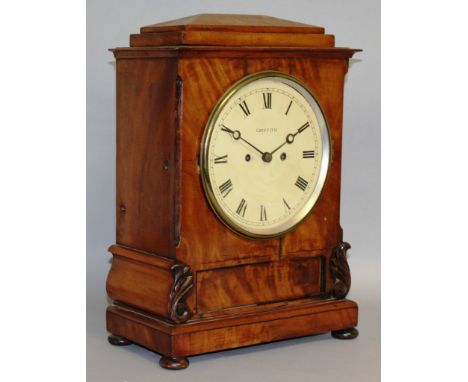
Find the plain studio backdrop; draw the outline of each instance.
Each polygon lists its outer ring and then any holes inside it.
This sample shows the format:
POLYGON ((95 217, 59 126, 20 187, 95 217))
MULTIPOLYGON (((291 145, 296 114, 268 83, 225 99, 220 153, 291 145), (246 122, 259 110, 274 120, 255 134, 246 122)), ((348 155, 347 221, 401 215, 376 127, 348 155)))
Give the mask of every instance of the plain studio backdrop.
POLYGON ((380 2, 373 0, 343 0, 313 1, 309 0, 229 1, 133 0, 100 0, 87 2, 87 367, 88 381, 206 381, 322 381, 378 381, 380 377, 380 2), (108 48, 129 46, 129 34, 138 32, 139 27, 200 13, 234 13, 267 15, 325 27, 327 33, 335 35, 336 46, 364 49, 351 60, 346 80, 344 101, 341 218, 345 241, 351 243, 350 258, 352 285, 349 298, 359 303, 359 337, 352 341, 339 341, 326 334, 193 357, 188 358, 191 363, 188 369, 174 372, 162 369, 158 365, 159 356, 135 345, 119 348, 108 345, 105 324, 105 310, 108 303, 105 290, 105 282, 111 257, 106 248, 115 242, 115 68, 113 56, 108 48))

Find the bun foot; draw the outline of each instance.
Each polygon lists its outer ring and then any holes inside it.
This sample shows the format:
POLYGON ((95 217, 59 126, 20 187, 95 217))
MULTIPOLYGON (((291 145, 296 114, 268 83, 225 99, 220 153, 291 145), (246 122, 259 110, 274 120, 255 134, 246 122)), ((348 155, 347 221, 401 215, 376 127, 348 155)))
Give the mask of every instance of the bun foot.
POLYGON ((187 368, 189 366, 189 362, 187 358, 185 357, 170 357, 162 356, 159 362, 160 366, 166 369, 174 370, 178 370, 187 368))
POLYGON ((345 329, 333 331, 331 333, 333 337, 338 339, 345 340, 352 339, 356 338, 359 334, 358 330, 355 328, 348 328, 350 329, 345 329))
POLYGON ((118 346, 126 346, 132 344, 132 342, 120 336, 113 334, 112 334, 108 336, 108 342, 113 345, 118 346))

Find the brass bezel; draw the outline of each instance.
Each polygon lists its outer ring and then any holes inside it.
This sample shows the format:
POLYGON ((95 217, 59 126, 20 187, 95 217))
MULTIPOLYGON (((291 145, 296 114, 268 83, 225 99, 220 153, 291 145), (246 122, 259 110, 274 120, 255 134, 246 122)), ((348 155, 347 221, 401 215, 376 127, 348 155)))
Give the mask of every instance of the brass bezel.
POLYGON ((262 71, 245 76, 230 87, 221 97, 213 109, 207 122, 202 138, 200 156, 201 180, 206 197, 212 209, 221 222, 229 229, 245 237, 255 239, 265 239, 278 238, 293 230, 310 214, 317 202, 322 192, 328 173, 331 156, 330 134, 327 121, 322 107, 314 93, 308 88, 306 84, 294 77, 277 71, 262 71), (320 172, 316 187, 307 202, 302 209, 295 214, 296 218, 291 226, 286 229, 276 233, 270 234, 261 234, 253 233, 236 224, 223 210, 217 201, 209 177, 208 149, 215 123, 224 108, 241 88, 255 81, 270 77, 281 78, 299 87, 291 86, 297 91, 306 99, 310 98, 313 102, 309 103, 314 111, 317 118, 322 139, 322 161, 320 165, 320 172))

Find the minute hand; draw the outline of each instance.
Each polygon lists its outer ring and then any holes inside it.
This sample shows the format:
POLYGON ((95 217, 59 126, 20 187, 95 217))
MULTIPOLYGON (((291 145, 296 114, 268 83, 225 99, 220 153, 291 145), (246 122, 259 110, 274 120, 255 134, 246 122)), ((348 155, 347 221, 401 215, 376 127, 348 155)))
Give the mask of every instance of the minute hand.
POLYGON ((275 153, 278 150, 286 144, 286 143, 291 144, 294 142, 294 139, 297 134, 301 133, 310 126, 309 122, 307 122, 299 128, 296 132, 292 134, 288 134, 286 137, 286 140, 279 146, 272 151, 271 154, 275 153))
POLYGON ((252 144, 246 140, 242 137, 240 131, 236 130, 234 131, 223 125, 222 126, 221 130, 226 131, 226 132, 230 133, 235 140, 239 140, 239 139, 243 141, 249 145, 257 151, 263 156, 264 153, 252 144))

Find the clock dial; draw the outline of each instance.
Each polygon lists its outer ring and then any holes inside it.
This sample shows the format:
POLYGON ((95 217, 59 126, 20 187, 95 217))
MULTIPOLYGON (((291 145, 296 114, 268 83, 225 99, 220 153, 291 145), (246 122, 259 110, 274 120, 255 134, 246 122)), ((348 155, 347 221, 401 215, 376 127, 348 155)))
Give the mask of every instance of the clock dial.
POLYGON ((293 228, 310 212, 318 198, 326 178, 330 153, 328 128, 320 106, 310 91, 295 78, 275 72, 263 72, 246 77, 228 90, 218 103, 209 119, 202 142, 201 162, 203 183, 209 202, 220 219, 233 230, 250 237, 267 238, 278 236, 293 228))

